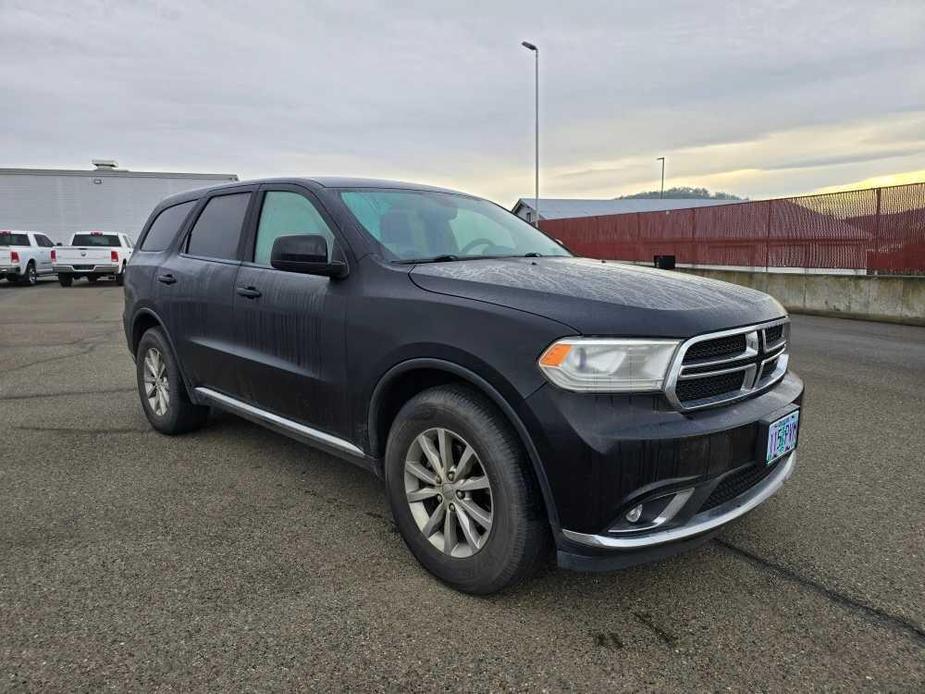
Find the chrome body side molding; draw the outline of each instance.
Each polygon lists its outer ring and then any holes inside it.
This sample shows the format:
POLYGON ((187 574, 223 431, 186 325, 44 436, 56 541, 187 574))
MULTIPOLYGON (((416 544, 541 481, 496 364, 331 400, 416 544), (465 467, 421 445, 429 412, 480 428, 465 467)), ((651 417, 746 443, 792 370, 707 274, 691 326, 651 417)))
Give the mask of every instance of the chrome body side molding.
POLYGON ((211 404, 256 422, 281 430, 285 433, 330 447, 357 457, 365 458, 363 451, 352 443, 343 439, 264 410, 226 395, 205 387, 195 387, 196 395, 206 400, 211 404))

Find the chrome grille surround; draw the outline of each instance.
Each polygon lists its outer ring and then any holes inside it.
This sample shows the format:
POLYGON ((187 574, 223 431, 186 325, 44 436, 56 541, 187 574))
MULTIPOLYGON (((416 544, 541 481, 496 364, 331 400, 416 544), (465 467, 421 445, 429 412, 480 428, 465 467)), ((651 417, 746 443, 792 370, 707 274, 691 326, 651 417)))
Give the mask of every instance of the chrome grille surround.
POLYGON ((682 343, 672 361, 665 383, 665 394, 672 406, 681 411, 690 411, 732 403, 757 394, 771 387, 783 377, 787 370, 789 359, 788 351, 790 322, 788 317, 764 323, 695 336, 682 343), (682 400, 677 393, 679 382, 720 376, 742 371, 742 385, 738 389, 692 400, 682 400), (722 339, 734 335, 745 335, 745 349, 719 358, 692 360, 685 358, 689 349, 693 346, 707 341, 722 339), (762 376, 765 364, 776 361, 771 372, 762 376))

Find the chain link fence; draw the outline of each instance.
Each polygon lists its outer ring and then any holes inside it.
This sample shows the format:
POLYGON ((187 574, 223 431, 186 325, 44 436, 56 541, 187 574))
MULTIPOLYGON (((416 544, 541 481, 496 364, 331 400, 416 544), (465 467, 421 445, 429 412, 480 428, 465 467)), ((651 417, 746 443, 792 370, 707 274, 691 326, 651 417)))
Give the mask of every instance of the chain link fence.
POLYGON ((925 182, 915 184, 694 208, 543 221, 540 227, 579 255, 620 260, 652 262, 655 255, 674 255, 678 264, 751 268, 792 268, 861 271, 872 274, 925 274, 925 182))

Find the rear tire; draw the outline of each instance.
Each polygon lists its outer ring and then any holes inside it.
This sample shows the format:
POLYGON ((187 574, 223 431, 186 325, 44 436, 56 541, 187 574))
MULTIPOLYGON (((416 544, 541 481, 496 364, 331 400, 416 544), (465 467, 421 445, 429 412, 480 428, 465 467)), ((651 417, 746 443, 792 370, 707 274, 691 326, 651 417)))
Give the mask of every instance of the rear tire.
POLYGON ((99 277, 95 275, 87 275, 86 277, 87 281, 91 284, 95 284, 98 281, 99 277))
POLYGON ((494 404, 472 388, 461 384, 430 388, 411 399, 397 415, 389 434, 385 462, 385 480, 389 501, 398 529, 409 549, 428 571, 455 589, 472 594, 490 594, 509 587, 532 575, 545 557, 549 543, 549 528, 538 487, 520 442, 504 416, 494 404))
POLYGON ((124 276, 126 268, 124 262, 120 271, 115 277, 115 281, 117 286, 124 286, 124 276))
POLYGON ((20 279, 20 284, 23 286, 36 286, 38 279, 34 263, 30 261, 28 264, 26 269, 20 279))
POLYGON ((72 286, 73 281, 73 277, 69 274, 59 274, 58 277, 59 284, 63 287, 68 287, 72 286))
POLYGON ((207 419, 210 408, 193 404, 190 400, 169 344, 159 328, 151 328, 143 334, 136 351, 136 377, 139 395, 143 409, 151 425, 160 432, 169 435, 185 433, 202 427, 207 419))

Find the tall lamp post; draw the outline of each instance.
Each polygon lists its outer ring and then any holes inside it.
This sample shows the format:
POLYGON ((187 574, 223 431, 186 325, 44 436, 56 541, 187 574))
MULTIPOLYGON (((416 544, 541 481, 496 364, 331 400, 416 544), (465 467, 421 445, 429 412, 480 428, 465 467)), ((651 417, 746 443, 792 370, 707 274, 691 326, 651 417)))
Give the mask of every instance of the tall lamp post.
POLYGON ((659 197, 663 199, 664 192, 665 170, 665 162, 666 158, 664 156, 656 159, 656 161, 661 161, 661 182, 660 193, 659 197))
POLYGON ((539 83, 538 60, 539 51, 536 45, 526 41, 522 41, 522 46, 533 52, 535 57, 535 216, 535 226, 539 228, 540 215, 539 206, 539 83))

